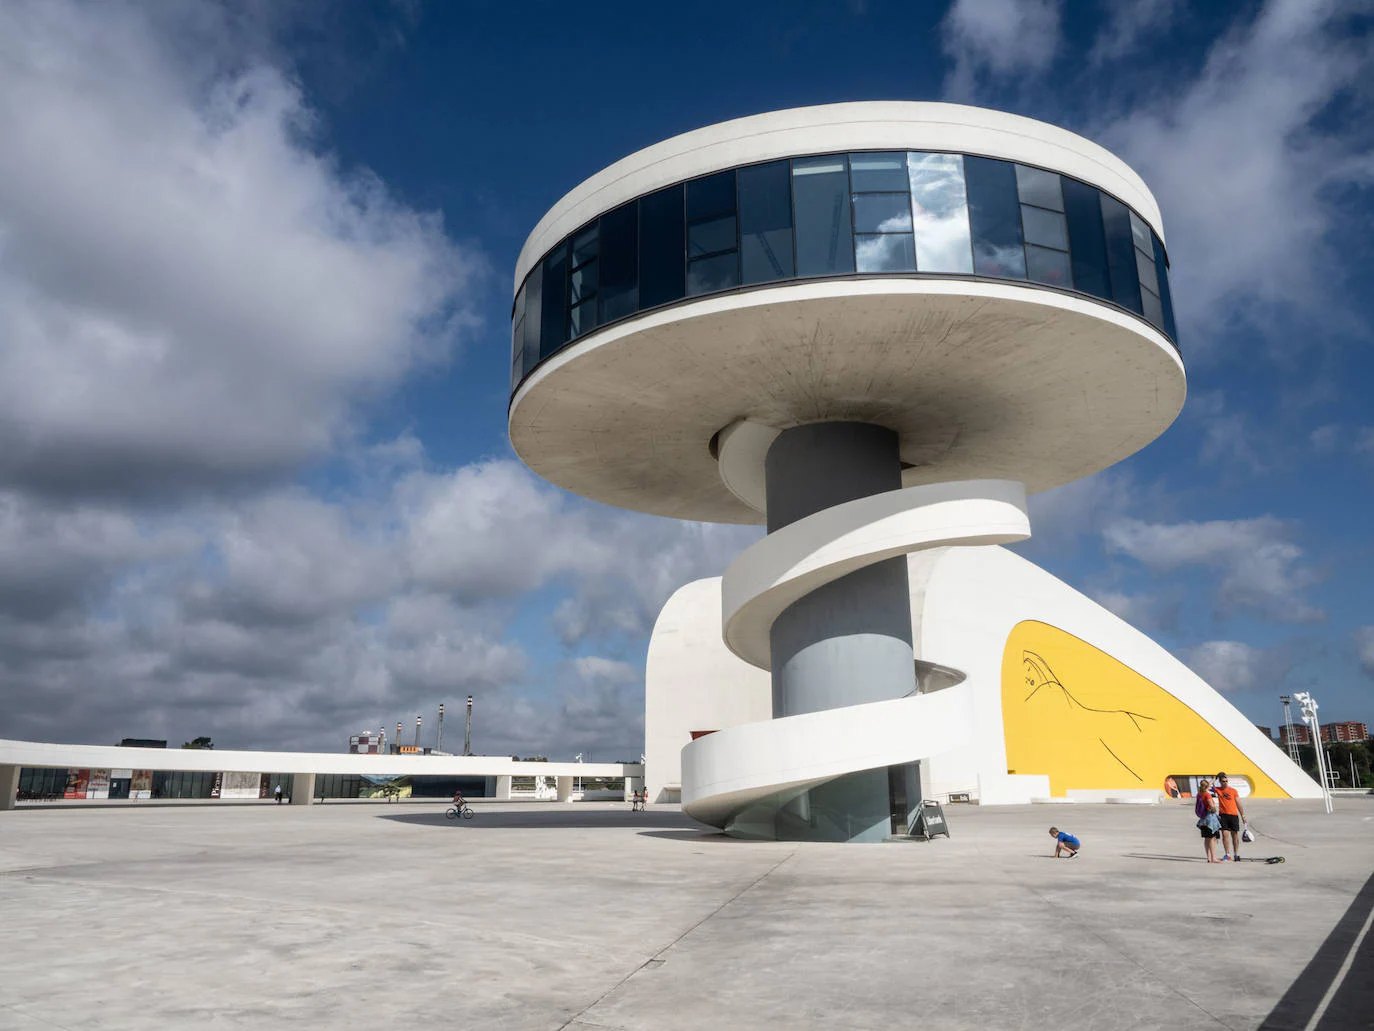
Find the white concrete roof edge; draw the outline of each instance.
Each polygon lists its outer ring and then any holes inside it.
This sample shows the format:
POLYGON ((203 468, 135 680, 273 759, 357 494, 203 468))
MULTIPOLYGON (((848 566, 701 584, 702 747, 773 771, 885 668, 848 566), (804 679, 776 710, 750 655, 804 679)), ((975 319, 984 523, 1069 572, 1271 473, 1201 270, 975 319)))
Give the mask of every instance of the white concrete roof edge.
POLYGON ((70 744, 0 739, 0 765, 58 768, 123 768, 165 771, 295 773, 409 776, 560 776, 605 777, 642 776, 643 766, 637 763, 523 762, 504 756, 458 756, 367 754, 164 748, 70 744))

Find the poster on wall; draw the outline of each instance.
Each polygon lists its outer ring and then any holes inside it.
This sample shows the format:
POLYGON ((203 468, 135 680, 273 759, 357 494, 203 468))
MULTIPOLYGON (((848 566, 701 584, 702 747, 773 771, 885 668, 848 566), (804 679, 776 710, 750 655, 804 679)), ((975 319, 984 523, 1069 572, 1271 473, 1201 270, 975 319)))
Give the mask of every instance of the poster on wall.
POLYGON ((85 799, 90 773, 88 769, 69 769, 63 795, 64 799, 85 799))
POLYGON ((219 795, 220 799, 256 799, 260 797, 260 789, 261 775, 256 772, 225 771, 222 775, 219 795))
POLYGON ((215 772, 211 789, 210 798, 218 800, 221 796, 223 774, 222 772, 215 772))
POLYGON ((89 773, 86 795, 86 799, 109 799, 110 769, 91 769, 89 773))
POLYGON ((271 775, 267 773, 262 773, 260 777, 259 791, 258 795, 259 799, 266 799, 271 797, 271 775))
POLYGON ((152 770, 133 770, 132 774, 130 792, 130 799, 151 799, 152 770))

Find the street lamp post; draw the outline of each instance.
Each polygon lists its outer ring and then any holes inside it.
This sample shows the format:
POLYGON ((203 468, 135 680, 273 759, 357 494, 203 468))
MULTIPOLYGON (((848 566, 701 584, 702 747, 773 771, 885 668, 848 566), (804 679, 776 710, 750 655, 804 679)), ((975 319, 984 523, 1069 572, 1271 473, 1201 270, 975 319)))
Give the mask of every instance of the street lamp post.
POLYGON ((1307 725, 1312 736, 1318 769, 1318 776, 1323 795, 1325 810, 1328 814, 1334 812, 1329 785, 1330 779, 1327 772, 1325 751, 1321 739, 1320 726, 1317 714, 1319 706, 1308 692, 1295 693, 1291 698, 1299 704, 1303 722, 1307 725))

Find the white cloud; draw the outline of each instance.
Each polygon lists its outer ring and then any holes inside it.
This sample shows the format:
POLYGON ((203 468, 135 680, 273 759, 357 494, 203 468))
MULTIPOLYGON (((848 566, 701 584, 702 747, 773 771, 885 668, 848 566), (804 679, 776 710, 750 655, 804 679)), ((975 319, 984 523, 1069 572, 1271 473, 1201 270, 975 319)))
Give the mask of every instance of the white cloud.
POLYGON ((1356 430, 1356 435, 1353 447, 1357 453, 1374 455, 1374 427, 1361 427, 1356 430))
POLYGON ((1265 651, 1237 641, 1217 640, 1201 643, 1188 651, 1184 657, 1186 664, 1213 688, 1223 693, 1248 691, 1266 682, 1272 683, 1276 678, 1265 667, 1271 660, 1265 651))
POLYGON ((1061 0, 954 0, 941 25, 943 50, 954 64, 944 83, 944 94, 952 100, 969 101, 983 79, 1004 80, 1017 76, 1042 72, 1050 66, 1060 46, 1061 0))
POLYGON ((1125 519, 1108 526, 1103 535, 1108 550, 1128 555, 1155 571, 1170 571, 1191 567, 1213 568, 1222 574, 1217 589, 1219 606, 1224 613, 1247 609, 1276 620, 1299 622, 1321 619, 1324 614, 1305 599, 1304 591, 1318 580, 1316 575, 1302 564, 1303 550, 1290 540, 1291 530, 1287 524, 1269 515, 1255 519, 1164 524, 1125 519))
POLYGON ((1320 115, 1335 101, 1367 89, 1374 38, 1346 31, 1346 16, 1354 6, 1339 0, 1269 0, 1258 14, 1215 42, 1198 77, 1181 83, 1174 72, 1146 102, 1092 130, 1093 135, 1140 171, 1161 203, 1174 271, 1172 283, 1190 354, 1202 353, 1222 323, 1237 319, 1259 327, 1279 307, 1330 320, 1330 298, 1347 289, 1348 262, 1342 261, 1333 241, 1348 221, 1336 194, 1347 185, 1374 182, 1368 123, 1349 119, 1340 133, 1323 128, 1320 115))
POLYGON ((1309 441, 1314 451, 1321 454, 1328 454, 1335 450, 1339 442, 1341 434, 1341 427, 1333 423, 1315 428, 1309 435, 1309 441))
POLYGON ((1353 636, 1361 666, 1369 675, 1374 676, 1374 626, 1365 626, 1355 630, 1353 636))
MULTIPOLYGON (((480 261, 449 244, 440 218, 401 205, 367 170, 347 170, 313 144, 315 117, 292 78, 254 55, 186 45, 185 21, 229 19, 214 6, 145 7, 53 1, 0 4, 0 292, 0 481, 62 494, 124 495, 249 480, 282 473, 348 439, 357 405, 393 385, 417 364, 445 360, 468 317, 465 294, 481 271, 480 261)), ((214 26, 201 25, 197 44, 215 36, 214 26)))
POLYGON ((1146 42, 1164 32, 1174 21, 1182 6, 1180 0, 1112 0, 1104 4, 1105 24, 1093 42, 1089 55, 1089 62, 1095 66, 1109 64, 1132 52, 1146 42))

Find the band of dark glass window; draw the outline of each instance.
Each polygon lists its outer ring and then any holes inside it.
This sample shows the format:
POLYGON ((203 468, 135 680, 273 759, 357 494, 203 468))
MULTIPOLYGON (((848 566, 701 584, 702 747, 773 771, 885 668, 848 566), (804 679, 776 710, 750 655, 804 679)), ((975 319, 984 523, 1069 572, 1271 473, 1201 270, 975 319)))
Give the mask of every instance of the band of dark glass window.
POLYGON ((920 273, 1029 281, 1109 301, 1148 320, 1177 346, 1166 253, 1160 239, 1136 213, 1112 195, 1063 174, 993 158, 935 152, 849 152, 778 160, 718 172, 657 191, 603 214, 556 245, 533 267, 518 292, 513 309, 512 391, 536 365, 588 332, 637 313, 682 300, 756 284, 815 277, 920 273))

